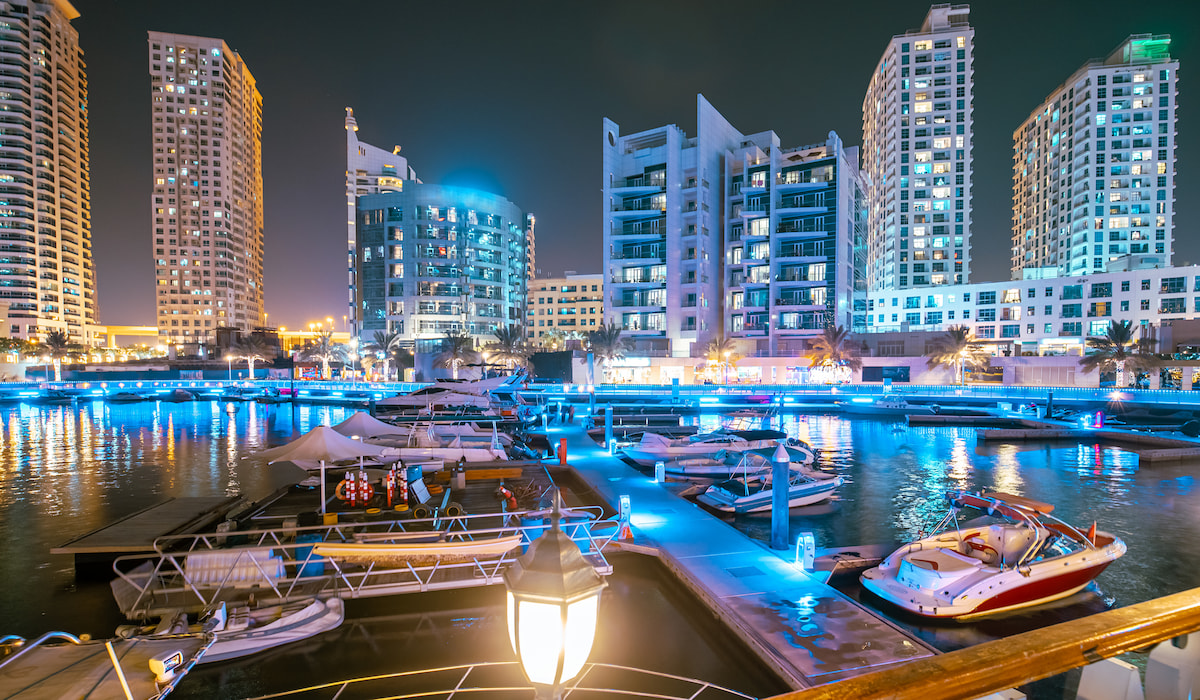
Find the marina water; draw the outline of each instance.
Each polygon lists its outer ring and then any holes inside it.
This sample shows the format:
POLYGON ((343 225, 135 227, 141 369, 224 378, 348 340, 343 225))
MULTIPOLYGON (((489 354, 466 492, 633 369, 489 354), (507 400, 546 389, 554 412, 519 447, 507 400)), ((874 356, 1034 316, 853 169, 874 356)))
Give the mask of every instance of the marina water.
MULTIPOLYGON (((783 429, 820 450, 819 466, 848 477, 834 501, 791 511, 791 532, 812 531, 821 547, 898 543, 930 528, 944 512, 947 488, 1001 490, 1052 503, 1062 519, 1085 528, 1094 520, 1129 543, 1129 553, 1098 578, 1098 589, 1067 600, 1063 606, 973 624, 919 622, 891 615, 938 648, 951 649, 1101 610, 1108 604, 1127 605, 1200 585, 1200 550, 1186 544, 1200 539, 1200 501, 1191 464, 1139 467, 1136 454, 1101 444, 977 444, 973 428, 909 427, 892 422, 794 415, 783 418, 783 429)), ((61 406, 19 404, 0 408, 0 623, 0 632, 30 637, 55 629, 108 637, 122 620, 105 582, 76 582, 71 557, 48 555, 50 548, 170 497, 260 494, 270 490, 270 475, 261 460, 242 458, 257 450, 287 442, 319 424, 336 424, 353 410, 327 406, 208 402, 111 405, 99 401, 61 406)), ((473 591, 350 602, 346 626, 330 635, 233 664, 204 669, 182 683, 180 697, 238 697, 368 673, 508 659, 500 591, 473 591)), ((616 558, 612 600, 606 603, 594 660, 700 677, 756 695, 782 691, 659 567, 627 554, 616 558)), ((736 527, 765 542, 770 536, 770 515, 733 518, 736 527)), ((700 417, 705 429, 729 422, 715 415, 700 417)), ((837 585, 858 597, 855 576, 837 585)))

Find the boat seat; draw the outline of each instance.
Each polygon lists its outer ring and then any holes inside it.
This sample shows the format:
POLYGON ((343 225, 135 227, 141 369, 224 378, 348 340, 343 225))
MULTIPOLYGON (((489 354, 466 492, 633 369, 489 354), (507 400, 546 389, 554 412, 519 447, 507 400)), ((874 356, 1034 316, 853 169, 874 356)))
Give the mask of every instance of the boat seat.
POLYGON ((906 556, 905 560, 920 568, 944 573, 961 571, 978 568, 978 562, 973 558, 959 553, 951 549, 932 549, 913 552, 906 556))

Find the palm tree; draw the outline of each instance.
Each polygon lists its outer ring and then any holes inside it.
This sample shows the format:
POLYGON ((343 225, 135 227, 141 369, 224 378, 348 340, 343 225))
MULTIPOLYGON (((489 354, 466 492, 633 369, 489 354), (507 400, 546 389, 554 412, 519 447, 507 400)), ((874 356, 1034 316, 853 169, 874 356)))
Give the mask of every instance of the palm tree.
POLYGON ((728 375, 731 364, 741 357, 735 352, 736 344, 734 340, 723 335, 718 335, 705 346, 702 353, 710 362, 721 363, 724 377, 723 382, 728 384, 728 375))
POLYGON ((254 380, 254 364, 258 361, 267 361, 275 356, 275 348, 259 336, 250 336, 233 346, 230 350, 234 358, 248 361, 248 379, 254 380))
POLYGON ((603 367, 603 371, 607 374, 608 366, 611 362, 625 357, 626 341, 621 337, 623 330, 621 326, 614 322, 609 324, 603 324, 596 329, 587 333, 588 348, 603 367))
POLYGON ((458 369, 469 361, 475 360, 477 356, 474 350, 474 340, 469 334, 448 333, 443 340, 443 350, 435 359, 435 367, 452 369, 452 378, 458 380, 458 369))
POLYGON ((538 341, 541 346, 553 350, 558 350, 561 348, 565 348, 568 337, 567 333, 559 329, 551 329, 544 334, 538 341))
POLYGON ((397 347, 400 340, 400 332, 394 331, 375 330, 373 336, 373 340, 364 346, 365 353, 364 358, 369 354, 382 354, 384 363, 383 370, 383 377, 386 382, 390 377, 389 364, 393 352, 397 347))
POLYGON ((300 354, 303 360, 318 360, 322 362, 322 376, 326 378, 330 377, 330 363, 335 360, 345 362, 347 358, 347 352, 345 346, 332 342, 333 331, 322 331, 311 344, 305 347, 300 354))
POLYGON ((55 381, 61 381, 61 360, 67 358, 79 348, 71 342, 66 332, 61 330, 51 330, 46 336, 43 345, 45 351, 53 360, 55 376, 55 381))
POLYGON ((953 326, 934 341, 932 349, 927 354, 927 366, 931 369, 940 366, 951 366, 955 372, 955 382, 965 384, 965 371, 967 367, 986 366, 988 354, 976 340, 971 329, 966 326, 953 326))
POLYGON ((411 351, 397 344, 392 350, 390 357, 391 361, 395 364, 397 372, 398 381, 403 375, 403 370, 415 367, 415 357, 411 351))
POLYGON ((1139 371, 1147 370, 1152 368, 1158 363, 1152 354, 1156 340, 1144 333, 1142 338, 1137 338, 1138 331, 1131 320, 1111 321, 1104 336, 1087 338, 1087 347, 1094 352, 1081 357, 1079 363, 1085 370, 1116 371, 1116 387, 1125 387, 1124 374, 1126 367, 1139 371))
POLYGON ((497 341, 489 344, 486 348, 493 357, 505 363, 509 369, 523 367, 527 364, 530 351, 526 343, 524 326, 517 324, 497 328, 492 332, 497 341))
POLYGON ((845 367, 855 371, 861 369, 863 363, 856 348, 852 347, 850 341, 851 334, 842 326, 829 325, 824 329, 823 334, 812 339, 811 344, 811 357, 812 366, 845 367))

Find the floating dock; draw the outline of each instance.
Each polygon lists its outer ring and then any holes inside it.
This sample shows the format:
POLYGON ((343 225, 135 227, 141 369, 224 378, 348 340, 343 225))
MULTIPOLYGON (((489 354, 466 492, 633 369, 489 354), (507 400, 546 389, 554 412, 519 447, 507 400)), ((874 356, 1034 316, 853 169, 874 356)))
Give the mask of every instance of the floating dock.
POLYGON ((1026 420, 1021 422, 1029 427, 1013 429, 982 429, 977 432, 977 438, 980 442, 1067 441, 1108 442, 1133 449, 1139 456, 1139 462, 1143 464, 1157 464, 1200 460, 1200 441, 1153 435, 1126 429, 1097 429, 1075 428, 1026 420))
POLYGON ((633 547, 622 541, 622 549, 654 554, 786 682, 797 690, 935 655, 936 651, 794 564, 792 552, 774 552, 694 504, 674 494, 601 449, 578 428, 568 427, 551 431, 551 438, 566 437, 569 446, 568 463, 611 504, 628 495, 632 507, 633 547))
POLYGON ((125 517, 115 522, 78 537, 50 550, 51 554, 74 554, 77 571, 89 565, 106 564, 121 555, 154 553, 154 541, 162 536, 192 532, 205 529, 219 521, 242 500, 240 496, 222 497, 171 498, 125 517))

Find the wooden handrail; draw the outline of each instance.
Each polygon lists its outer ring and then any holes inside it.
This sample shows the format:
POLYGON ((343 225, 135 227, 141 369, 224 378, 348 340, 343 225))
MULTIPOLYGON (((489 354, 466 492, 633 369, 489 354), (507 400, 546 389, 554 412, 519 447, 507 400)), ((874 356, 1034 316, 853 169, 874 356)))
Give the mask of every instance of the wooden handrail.
POLYGON ((771 700, 958 700, 968 700, 1044 678, 1124 653, 1141 649, 1200 629, 1200 587, 1153 600, 989 642, 941 655, 916 660, 891 668, 808 689, 778 695, 771 700))

